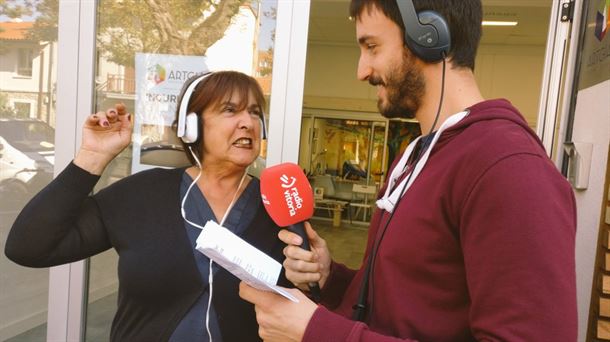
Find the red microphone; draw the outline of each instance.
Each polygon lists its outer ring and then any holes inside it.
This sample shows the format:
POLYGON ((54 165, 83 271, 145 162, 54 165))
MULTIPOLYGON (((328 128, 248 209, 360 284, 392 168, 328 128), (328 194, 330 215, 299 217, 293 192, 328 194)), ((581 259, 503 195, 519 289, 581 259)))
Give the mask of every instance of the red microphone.
MULTIPOLYGON (((307 178, 299 166, 293 163, 282 163, 263 170, 260 177, 260 185, 262 201, 266 210, 274 222, 280 227, 284 227, 297 234, 302 238, 301 248, 310 250, 309 241, 305 231, 304 222, 313 216, 314 207, 313 192, 310 184, 307 178)), ((320 289, 318 283, 310 283, 309 287, 314 300, 319 302, 320 294, 320 289)))

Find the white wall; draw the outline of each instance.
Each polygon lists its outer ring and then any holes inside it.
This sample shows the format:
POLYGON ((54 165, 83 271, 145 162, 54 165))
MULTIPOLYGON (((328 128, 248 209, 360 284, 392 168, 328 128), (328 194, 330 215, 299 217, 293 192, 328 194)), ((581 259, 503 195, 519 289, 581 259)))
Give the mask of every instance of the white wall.
POLYGON ((600 222, 602 210, 605 178, 608 162, 608 151, 610 142, 610 82, 610 80, 578 92, 573 133, 573 142, 585 142, 594 144, 592 156, 588 190, 575 190, 578 212, 578 216, 576 247, 576 260, 579 324, 579 341, 584 341, 587 331, 591 293, 600 222))
POLYGON ((335 109, 365 111, 377 111, 376 104, 376 90, 367 83, 358 80, 356 74, 359 52, 357 46, 337 46, 313 44, 309 43, 307 52, 306 67, 304 90, 304 107, 315 108, 335 109))
POLYGON ((545 47, 541 46, 481 45, 477 57, 475 69, 475 76, 485 98, 505 98, 510 100, 515 107, 519 109, 526 119, 530 127, 535 129, 537 122, 539 100, 543 71, 545 47))
MULTIPOLYGON (((376 90, 366 82, 357 81, 356 72, 359 55, 358 46, 352 45, 337 46, 316 44, 310 44, 308 48, 305 81, 304 107, 376 112, 376 90)), ((487 98, 503 97, 508 99, 523 113, 531 127, 536 127, 540 89, 544 59, 544 46, 520 46, 482 45, 479 50, 475 70, 475 74, 483 95, 487 98)))

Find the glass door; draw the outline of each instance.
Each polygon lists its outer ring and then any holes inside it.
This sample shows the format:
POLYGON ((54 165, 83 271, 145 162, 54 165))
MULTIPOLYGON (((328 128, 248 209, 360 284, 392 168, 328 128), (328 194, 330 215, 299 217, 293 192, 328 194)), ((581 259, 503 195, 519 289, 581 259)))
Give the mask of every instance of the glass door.
MULTIPOLYGON (((8 233, 16 217, 27 201, 53 178, 55 159, 56 95, 57 63, 57 40, 58 10, 57 5, 46 6, 40 2, 15 2, 8 7, 0 5, 0 250, 4 251, 8 233)), ((13 263, 1 252, 0 257, 0 341, 40 341, 46 338, 49 270, 45 269, 26 268, 13 263)))
MULTIPOLYGON (((118 156, 106 170, 97 186, 97 190, 135 172, 152 167, 174 167, 186 165, 188 162, 171 126, 174 118, 177 97, 184 81, 194 73, 219 70, 237 70, 253 76, 258 80, 268 101, 271 97, 276 21, 278 0, 258 0, 242 2, 223 0, 212 2, 152 2, 102 0, 97 7, 96 48, 96 67, 94 111, 101 111, 117 103, 124 103, 130 113, 135 113, 135 125, 132 145, 118 156)), ((108 341, 113 316, 116 311, 118 283, 116 272, 118 259, 115 251, 111 250, 94 257, 90 260, 85 341, 108 341)), ((263 147, 258 167, 264 167, 266 155, 263 147)))

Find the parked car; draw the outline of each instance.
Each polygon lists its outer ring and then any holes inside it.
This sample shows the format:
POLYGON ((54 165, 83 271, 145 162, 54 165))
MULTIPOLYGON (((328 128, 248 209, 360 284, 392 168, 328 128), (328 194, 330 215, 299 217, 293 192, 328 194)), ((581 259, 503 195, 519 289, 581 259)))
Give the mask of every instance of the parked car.
POLYGON ((32 119, 0 119, 0 208, 7 209, 20 206, 49 182, 53 178, 54 157, 55 153, 54 142, 54 129, 43 121, 32 119))

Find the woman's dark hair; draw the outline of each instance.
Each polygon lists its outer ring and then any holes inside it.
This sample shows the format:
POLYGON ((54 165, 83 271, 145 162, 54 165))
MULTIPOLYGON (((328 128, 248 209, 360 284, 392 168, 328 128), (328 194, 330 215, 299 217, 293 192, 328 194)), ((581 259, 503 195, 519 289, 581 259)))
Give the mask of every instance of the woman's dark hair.
MULTIPOLYGON (((249 94, 252 93, 256 102, 260 108, 261 119, 264 120, 263 113, 265 106, 265 100, 262 89, 256 80, 252 77, 237 71, 221 71, 214 72, 201 81, 195 88, 189 100, 187 108, 187 113, 195 112, 199 118, 199 125, 203 124, 202 114, 209 108, 219 108, 225 100, 231 99, 235 93, 240 99, 240 103, 236 103, 238 111, 242 111, 248 106, 249 94)), ((198 140, 193 143, 186 143, 181 140, 182 145, 188 158, 193 166, 196 162, 189 151, 189 146, 201 160, 203 151, 203 130, 199 127, 199 131, 198 140)), ((192 82, 201 77, 201 73, 186 80, 178 98, 178 104, 176 110, 176 119, 173 126, 177 126, 180 105, 186 89, 192 82)))
MULTIPOLYGON (((482 5, 480 0, 413 0, 414 7, 418 13, 425 10, 432 10, 442 15, 447 22, 451 36, 451 46, 448 56, 452 61, 453 65, 460 67, 466 67, 474 70, 475 61, 476 55, 482 32, 482 5)), ((352 0, 350 6, 350 16, 358 21, 364 10, 371 11, 374 7, 378 9, 399 26, 403 35, 405 28, 396 1, 406 1, 404 0, 352 0)))

